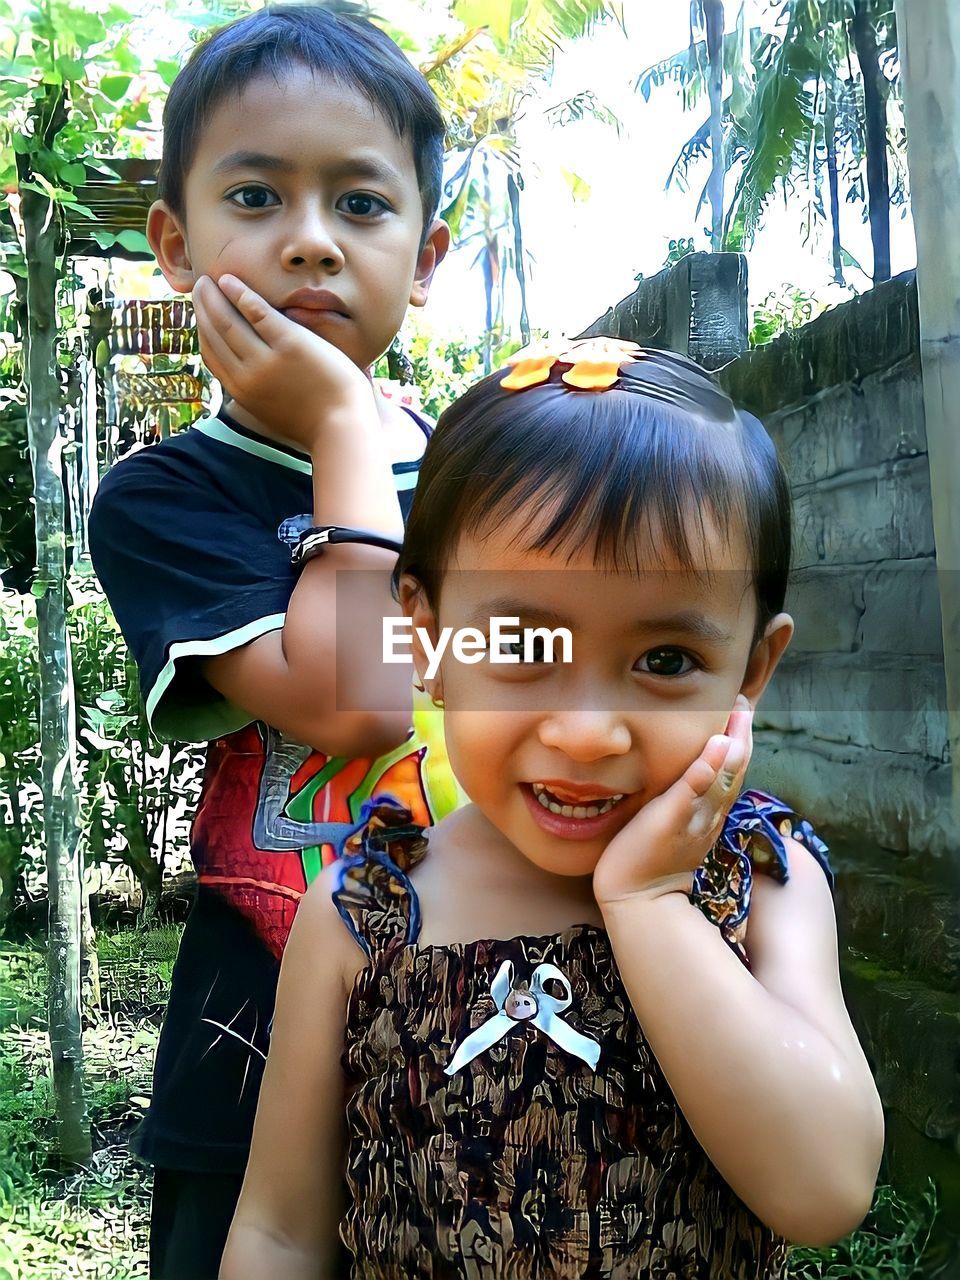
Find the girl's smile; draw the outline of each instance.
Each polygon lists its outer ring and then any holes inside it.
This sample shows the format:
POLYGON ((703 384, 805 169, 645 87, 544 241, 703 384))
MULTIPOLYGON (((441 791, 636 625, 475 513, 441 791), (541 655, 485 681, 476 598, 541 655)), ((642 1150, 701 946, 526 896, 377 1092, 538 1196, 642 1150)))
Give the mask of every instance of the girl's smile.
POLYGON ((529 806, 535 822, 546 832, 566 840, 580 840, 595 839, 605 834, 610 835, 620 827, 622 816, 617 810, 626 798, 624 792, 606 796, 596 788, 586 787, 581 789, 586 793, 578 802, 573 795, 580 788, 571 788, 569 784, 556 784, 550 789, 543 783, 521 784, 521 791, 529 806))
POLYGON ((445 652, 430 691, 445 702, 445 735, 453 769, 476 806, 525 858, 543 871, 568 876, 589 876, 609 843, 648 801, 666 791, 696 759, 712 734, 722 733, 738 693, 751 691, 752 670, 766 671, 766 639, 752 649, 758 607, 743 539, 722 540, 706 518, 690 544, 698 548, 696 572, 653 552, 654 539, 639 546, 637 572, 596 566, 592 547, 578 552, 525 550, 537 536, 526 511, 509 517, 461 534, 442 584, 436 614, 420 598, 408 607, 414 623, 435 638, 440 627, 489 629, 489 618, 505 614, 519 617, 521 626, 565 626, 572 633, 572 661, 462 662, 445 652))

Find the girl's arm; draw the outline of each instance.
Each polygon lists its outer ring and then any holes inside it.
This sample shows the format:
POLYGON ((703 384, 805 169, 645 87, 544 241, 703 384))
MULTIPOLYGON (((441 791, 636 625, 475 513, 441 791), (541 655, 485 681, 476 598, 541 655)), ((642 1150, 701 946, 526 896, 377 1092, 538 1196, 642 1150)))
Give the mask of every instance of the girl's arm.
POLYGON ((748 970, 726 944, 717 928, 676 887, 604 905, 603 913, 626 990, 655 1055, 694 1134, 727 1182, 762 1221, 791 1241, 821 1246, 851 1231, 869 1209, 883 1143, 883 1116, 875 1085, 845 1008, 839 982, 836 928, 830 892, 824 874, 804 846, 786 837, 790 877, 784 885, 756 876, 746 942, 752 970, 748 970))
POLYGON ((364 961, 361 953, 339 916, 331 899, 333 867, 320 876, 300 903, 281 966, 275 1018, 253 1134, 249 1164, 221 1266, 220 1280, 332 1280, 337 1252, 337 1230, 342 1211, 344 1143, 344 1081, 340 1063, 347 989, 364 961))

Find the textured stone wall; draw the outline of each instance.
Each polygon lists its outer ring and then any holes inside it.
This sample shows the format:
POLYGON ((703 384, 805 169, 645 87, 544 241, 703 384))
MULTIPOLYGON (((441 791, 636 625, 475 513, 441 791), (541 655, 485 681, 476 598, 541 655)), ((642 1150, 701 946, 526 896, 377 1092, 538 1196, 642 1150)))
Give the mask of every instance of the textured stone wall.
POLYGON ((949 813, 950 774, 939 602, 924 425, 915 283, 911 275, 894 280, 766 347, 744 355, 721 371, 720 378, 737 402, 762 416, 788 467, 795 501, 795 577, 788 606, 798 622, 796 638, 760 709, 755 777, 816 813, 834 832, 858 836, 889 849, 950 862, 958 844, 949 813))
MULTIPOLYGON (((848 1003, 884 1098, 888 1124, 886 1176, 918 1188, 929 1174, 938 1182, 945 1221, 960 1222, 960 857, 950 813, 950 774, 941 626, 922 393, 915 279, 910 274, 889 282, 765 347, 730 359, 717 375, 737 403, 763 418, 789 471, 795 506, 795 573, 787 606, 797 623, 796 637, 759 709, 750 783, 777 792, 811 817, 831 844, 838 871, 837 903, 843 977, 848 1003)), ((676 289, 710 272, 710 260, 690 265, 679 282, 656 276, 590 328, 657 346, 672 345, 697 357, 696 342, 686 342, 676 289), (658 305, 681 320, 656 320, 658 305)), ((715 265, 715 283, 745 281, 745 270, 715 265)), ((735 297, 721 303, 722 316, 738 315, 735 297)), ((735 340, 735 327, 724 321, 718 327, 735 340)))

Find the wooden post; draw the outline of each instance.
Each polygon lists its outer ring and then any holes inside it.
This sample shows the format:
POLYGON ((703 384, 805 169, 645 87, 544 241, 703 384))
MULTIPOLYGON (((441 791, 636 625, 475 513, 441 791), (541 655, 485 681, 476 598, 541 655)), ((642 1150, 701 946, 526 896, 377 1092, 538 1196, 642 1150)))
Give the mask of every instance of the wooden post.
POLYGON ((918 288, 925 416, 942 618, 946 689, 951 754, 955 827, 960 826, 960 237, 955 215, 960 205, 960 7, 955 0, 896 0, 902 87, 908 135, 908 160, 918 255, 918 288))

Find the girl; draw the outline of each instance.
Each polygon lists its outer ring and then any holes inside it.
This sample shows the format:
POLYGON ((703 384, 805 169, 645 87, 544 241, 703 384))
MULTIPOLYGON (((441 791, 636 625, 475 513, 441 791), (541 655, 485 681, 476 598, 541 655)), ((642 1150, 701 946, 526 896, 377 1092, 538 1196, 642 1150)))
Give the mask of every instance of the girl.
POLYGON ((826 847, 785 804, 755 791, 737 797, 751 753, 751 714, 792 634, 783 608, 790 549, 789 489, 769 437, 696 366, 673 354, 598 342, 522 353, 509 374, 486 378, 445 413, 427 449, 398 567, 401 601, 413 625, 416 668, 444 719, 449 758, 470 803, 424 833, 384 799, 302 903, 283 962, 276 1020, 244 1188, 221 1273, 224 1278, 486 1278, 609 1277, 741 1280, 782 1276, 789 1240, 822 1244, 851 1231, 869 1207, 884 1136, 878 1094, 842 1002, 826 847), (495 653, 478 651, 501 618, 518 634, 495 653), (474 640, 430 662, 443 628, 474 640), (547 631, 567 630, 570 653, 556 653, 547 631))

